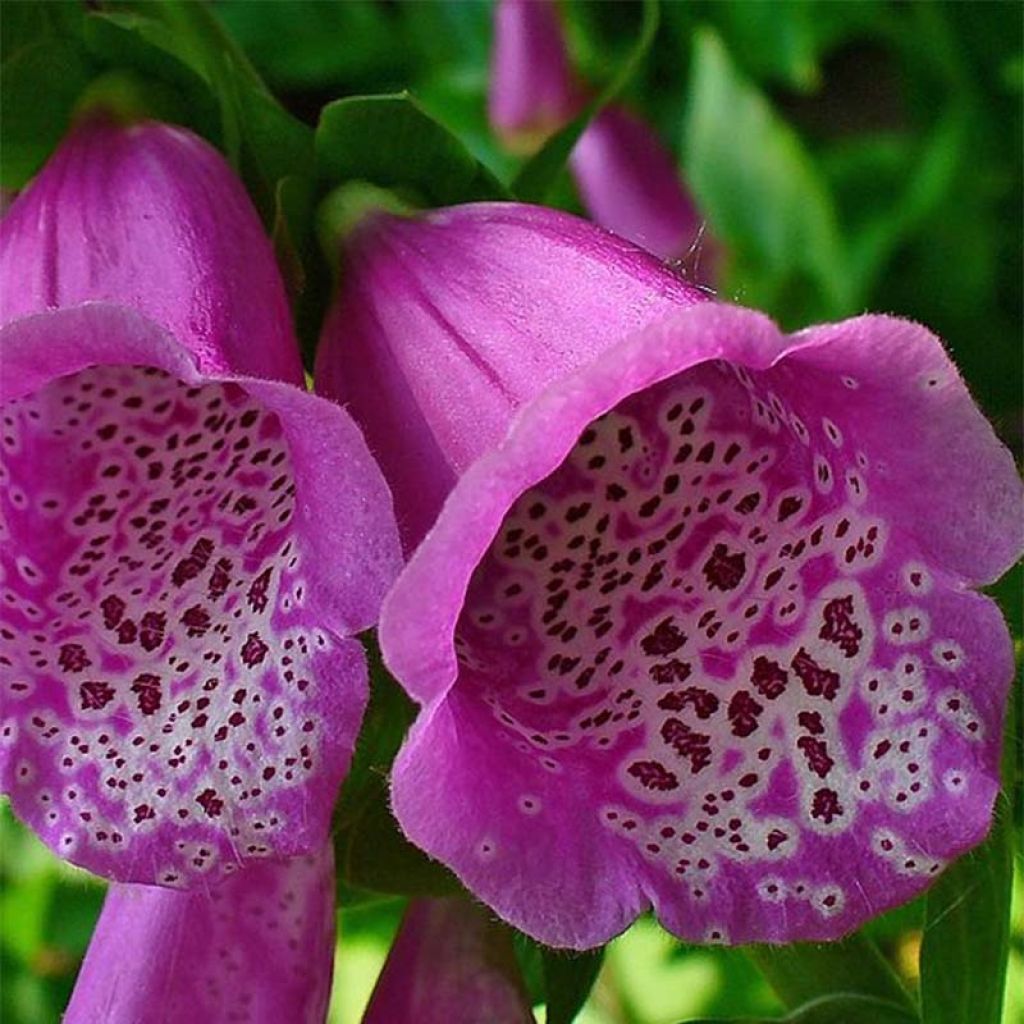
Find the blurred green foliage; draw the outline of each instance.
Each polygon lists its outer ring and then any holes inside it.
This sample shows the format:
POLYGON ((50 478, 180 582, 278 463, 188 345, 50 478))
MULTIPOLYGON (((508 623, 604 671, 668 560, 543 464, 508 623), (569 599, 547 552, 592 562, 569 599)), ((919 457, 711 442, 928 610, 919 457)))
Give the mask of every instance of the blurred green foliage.
MULTIPOLYGON (((983 4, 854 0, 726 0, 661 3, 659 31, 651 40, 651 4, 579 1, 561 4, 574 62, 603 100, 613 92, 658 127, 727 255, 719 292, 728 299, 763 308, 789 327, 875 309, 925 322, 943 337, 978 399, 1019 459, 1022 447, 1022 110, 1024 106, 1024 6, 1011 0, 983 4)), ((329 292, 332 264, 316 243, 317 210, 336 189, 355 181, 394 191, 402 201, 446 203, 518 193, 579 212, 578 199, 562 166, 568 135, 528 166, 500 149, 485 119, 492 8, 475 0, 219 0, 211 3, 65 2, 3 4, 1 99, 4 114, 0 184, 20 188, 52 150, 82 98, 100 91, 191 127, 221 147, 242 174, 267 223, 296 300, 296 315, 309 357, 329 292)), ((947 873, 931 896, 885 915, 844 946, 745 951, 681 946, 646 918, 608 946, 602 957, 558 958, 523 939, 518 952, 531 991, 562 1022, 584 1001, 582 1024, 657 1024, 723 1018, 850 1022, 916 1019, 921 978, 923 1024, 998 1024, 1002 949, 1009 957, 1005 1024, 1024 1019, 1024 884, 1021 880, 1021 775, 1019 752, 1007 758, 1007 799, 993 840, 947 873), (1011 917, 1006 903, 1014 849, 1018 869, 1011 917)), ((377 665, 367 725, 336 816, 340 935, 331 1021, 357 1022, 409 895, 458 891, 457 881, 405 844, 386 811, 386 773, 413 708, 377 665)), ((56 1021, 66 1000, 103 895, 99 883, 57 861, 3 809, 0 830, 0 1018, 12 1024, 56 1021)), ((994 589, 1020 642, 1022 613, 1019 569, 994 589)))

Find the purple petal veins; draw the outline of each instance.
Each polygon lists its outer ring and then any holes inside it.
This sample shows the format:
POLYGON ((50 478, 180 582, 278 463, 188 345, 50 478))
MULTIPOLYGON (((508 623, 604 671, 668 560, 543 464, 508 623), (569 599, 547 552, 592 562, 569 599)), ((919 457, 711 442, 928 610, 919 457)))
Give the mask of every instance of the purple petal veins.
POLYGON ((78 122, 33 182, 12 205, 0 235, 0 280, 4 285, 3 321, 87 301, 108 301, 130 307, 156 321, 197 356, 204 371, 286 380, 301 386, 303 378, 285 290, 269 242, 244 188, 217 150, 185 129, 152 121, 127 124, 95 112, 78 122))
POLYGON ((965 587, 996 578, 1021 551, 1021 486, 1011 459, 976 409, 937 339, 919 327, 886 317, 866 317, 785 337, 756 313, 711 304, 692 307, 625 341, 520 409, 505 441, 468 468, 386 603, 380 631, 385 658, 424 708, 395 767, 393 799, 397 817, 411 839, 454 868, 468 887, 518 927, 551 944, 583 947, 605 941, 651 904, 669 929, 688 940, 722 942, 834 937, 920 890, 955 856, 985 836, 996 791, 1002 719, 1012 662, 1007 630, 993 603, 965 587))
POLYGON ((326 1015, 332 976, 335 925, 333 855, 329 844, 313 855, 249 866, 222 885, 207 891, 178 892, 159 887, 117 884, 110 889, 64 1018, 67 1024, 191 1024, 201 1021, 231 1021, 240 1024, 321 1024, 326 1015))
POLYGON ((462 899, 414 900, 408 908, 363 1019, 363 1024, 392 1024, 403 1020, 423 1024, 446 1024, 455 1020, 465 1024, 524 1024, 534 1021, 511 942, 511 932, 491 917, 489 911, 462 899))
POLYGON ((635 246, 578 218, 545 208, 507 203, 481 203, 434 211, 416 218, 373 217, 348 241, 343 289, 326 322, 315 371, 316 391, 343 404, 359 423, 393 490, 405 548, 411 551, 433 523, 455 480, 476 458, 499 443, 515 410, 552 382, 593 359, 622 338, 675 309, 705 298, 699 291, 635 246))

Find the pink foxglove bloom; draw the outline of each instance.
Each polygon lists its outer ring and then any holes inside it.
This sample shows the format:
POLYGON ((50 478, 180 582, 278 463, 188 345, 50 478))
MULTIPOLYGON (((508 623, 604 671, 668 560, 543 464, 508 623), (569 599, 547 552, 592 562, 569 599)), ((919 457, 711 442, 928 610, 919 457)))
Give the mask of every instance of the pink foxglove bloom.
POLYGON ((181 892, 157 886, 114 885, 109 892, 64 1018, 65 1024, 186 1024, 230 1022, 241 1024, 321 1024, 325 1020, 333 968, 335 923, 333 853, 329 844, 313 855, 251 865, 218 887, 181 892))
POLYGON ((490 912, 462 899, 414 900, 408 908, 363 1019, 363 1024, 396 1024, 401 1021, 428 1024, 532 1024, 534 1018, 523 985, 508 929, 491 919, 490 912))
POLYGON ((445 210, 413 220, 375 219, 355 239, 341 301, 321 355, 321 386, 330 382, 329 362, 347 356, 351 379, 343 390, 392 479, 408 542, 419 520, 418 466, 392 453, 404 443, 453 481, 443 509, 385 602, 380 633, 384 658, 422 709, 393 770, 393 809, 408 838, 455 870, 467 887, 517 927, 551 945, 583 948, 602 943, 651 906, 668 929, 689 940, 732 942, 832 938, 918 892, 990 827, 1011 658, 1008 632, 994 603, 972 589, 999 577, 1020 553, 1022 489, 1011 457, 979 412, 938 339, 922 327, 890 316, 867 316, 784 335, 760 313, 695 299, 668 271, 566 215, 509 205, 445 210), (377 405, 359 400, 376 382, 377 405))
POLYGON ((344 289, 328 318, 315 372, 317 391, 344 404, 360 424, 393 489, 404 544, 410 552, 433 523, 455 481, 481 454, 500 443, 514 410, 548 384, 595 358, 611 343, 679 306, 702 298, 699 292, 631 245, 574 217, 541 208, 509 204, 477 204, 441 211, 417 220, 379 216, 360 227, 345 255, 344 289), (434 274, 435 259, 443 272, 434 274))
POLYGON ((495 31, 492 58, 489 112, 491 122, 510 149, 530 152, 576 113, 580 98, 569 67, 556 8, 545 0, 499 0, 495 7, 495 31))
POLYGON ((349 760, 365 701, 366 669, 355 633, 372 624, 400 557, 386 486, 356 427, 342 410, 304 391, 282 285, 255 213, 225 162, 208 146, 184 130, 147 122, 128 126, 93 118, 79 125, 0 226, 0 289, 8 302, 0 338, 2 585, 0 592, 0 781, 16 812, 60 856, 111 879, 182 886, 228 874, 252 859, 318 851, 326 838, 334 796, 349 760))
MULTIPOLYGON (((704 237, 702 220, 679 175, 673 158, 649 125, 614 103, 599 113, 584 132, 571 155, 570 166, 584 206, 594 221, 662 258, 682 260, 693 278, 706 283, 713 279, 713 253, 704 237)), ((522 148, 532 140, 535 146, 581 111, 585 93, 571 75, 556 4, 547 0, 500 0, 496 3, 490 99, 490 123, 511 148, 522 148)))

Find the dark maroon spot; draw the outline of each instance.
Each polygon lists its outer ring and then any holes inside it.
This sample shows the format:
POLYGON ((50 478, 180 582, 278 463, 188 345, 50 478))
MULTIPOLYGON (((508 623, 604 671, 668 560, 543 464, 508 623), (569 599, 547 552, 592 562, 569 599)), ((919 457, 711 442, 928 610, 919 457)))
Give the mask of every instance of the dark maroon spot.
POLYGON ((659 657, 671 654, 680 649, 687 641, 686 635, 674 624, 671 616, 659 623, 652 632, 643 638, 641 642, 641 647, 644 653, 650 656, 659 657))
POLYGON ((690 761, 692 774, 697 774, 711 763, 710 736, 696 732, 680 720, 672 718, 665 721, 661 729, 662 739, 674 749, 679 756, 690 761))
POLYGON ((162 701, 162 696, 160 680, 158 676, 148 673, 143 673, 137 676, 131 687, 131 692, 138 694, 138 706, 141 713, 148 716, 153 714, 160 708, 162 701))
POLYGON ((104 618, 104 624, 106 628, 111 629, 115 628, 120 622, 125 610, 125 602, 116 595, 110 594, 100 604, 100 608, 104 618))
POLYGON ((151 652, 157 649, 164 641, 166 622, 166 615, 161 612, 148 612, 142 617, 139 638, 140 644, 144 650, 151 652))
POLYGON ((778 521, 782 522, 793 515, 800 511, 802 504, 801 500, 793 496, 789 496, 782 499, 779 506, 778 517, 778 521))
POLYGON ((741 690, 734 694, 729 703, 727 710, 727 716, 731 724, 733 734, 738 737, 746 737, 753 733, 758 727, 758 718, 763 710, 763 706, 755 700, 748 691, 741 690))
POLYGON ((79 693, 82 710, 100 710, 114 699, 115 691, 111 685, 102 681, 86 681, 79 686, 79 693))
POLYGON ((200 538, 193 546, 189 556, 179 562, 172 573, 172 583, 179 588, 185 583, 197 577, 205 568, 214 549, 213 543, 208 538, 200 538))
POLYGON ((117 628, 117 638, 119 644, 126 645, 134 643, 138 634, 138 630, 134 621, 130 619, 126 619, 121 621, 117 628))
POLYGON ((208 611, 202 606, 197 604, 187 609, 182 615, 181 622, 186 628, 187 635, 194 638, 203 636, 208 630, 211 624, 211 617, 208 611))
POLYGON ((780 829, 772 829, 766 837, 766 845, 769 851, 773 851, 784 842, 788 840, 788 835, 780 829))
POLYGON ((240 656, 244 664, 250 668, 254 667, 263 661, 268 651, 268 646, 263 642, 258 633, 252 632, 248 636, 241 650, 240 656))
POLYGON ((756 492, 751 492, 744 496, 734 507, 737 512, 743 515, 747 515, 755 511, 760 502, 760 494, 756 492))
POLYGON ((224 801, 218 797, 215 790, 208 788, 203 791, 196 797, 196 801, 203 809, 208 817, 219 817, 223 809, 224 801))
POLYGON ((831 823, 835 818, 843 814, 844 810, 839 801, 838 793, 832 789, 822 788, 815 792, 812 799, 811 817, 823 820, 826 825, 831 823))
POLYGON ((720 543, 715 545, 711 555, 703 567, 702 571, 708 582, 709 588, 727 591, 735 589, 741 581, 746 569, 746 557, 743 551, 731 553, 725 544, 720 543))
POLYGON ((672 790, 678 787, 678 778, 674 773, 666 769, 660 762, 648 760, 649 761, 638 761, 631 764, 627 770, 629 775, 637 779, 646 789, 662 791, 672 790))
POLYGON ((676 712, 684 711, 688 706, 693 708, 699 719, 704 720, 708 718, 718 710, 720 700, 708 690, 697 687, 689 687, 681 691, 675 691, 664 695, 658 702, 658 707, 664 710, 676 712))
POLYGON ((259 614, 266 610, 268 600, 267 593, 271 577, 272 570, 268 568, 252 581, 247 594, 247 599, 251 609, 259 614))
POLYGON ((653 665, 649 668, 650 678, 658 684, 668 684, 685 681, 690 675, 692 670, 691 665, 678 659, 673 659, 667 662, 653 665))
POLYGON ((826 743, 822 740, 816 739, 809 736, 801 736, 797 742, 798 748, 803 751, 811 771, 823 779, 827 776, 834 765, 834 761, 828 756, 826 743))
POLYGON ((767 699, 773 700, 780 696, 786 688, 788 680, 788 674, 778 663, 764 656, 759 656, 754 660, 751 678, 751 682, 755 690, 767 699))
POLYGON ((815 711, 805 711, 798 712, 798 725, 813 735, 821 735, 824 731, 824 727, 820 713, 815 711))
POLYGON ((819 638, 838 645, 846 657, 852 657, 858 653, 863 632, 853 619, 853 597, 850 595, 834 599, 826 604, 823 614, 823 624, 819 633, 819 638))
POLYGON ((92 663, 82 646, 76 643, 67 643, 60 646, 58 662, 62 670, 66 672, 81 672, 92 663))
POLYGON ((791 663, 791 667, 800 679, 807 693, 811 696, 821 696, 830 701, 834 699, 840 684, 840 679, 839 675, 818 665, 805 648, 801 647, 791 663))
POLYGON ((210 578, 208 590, 208 597, 212 600, 216 600, 226 592, 231 582, 230 573, 233 567, 232 562, 226 558, 221 558, 216 563, 210 578))

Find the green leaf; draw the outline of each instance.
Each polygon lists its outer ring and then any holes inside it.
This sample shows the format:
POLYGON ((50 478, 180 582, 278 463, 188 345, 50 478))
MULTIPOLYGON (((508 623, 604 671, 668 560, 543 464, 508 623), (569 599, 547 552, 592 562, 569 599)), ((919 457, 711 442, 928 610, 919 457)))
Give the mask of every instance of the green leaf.
POLYGON ((415 715, 415 707, 382 665, 375 641, 367 641, 371 680, 370 701, 360 732, 352 762, 336 809, 334 842, 339 876, 347 886, 379 893, 416 896, 449 896, 463 893, 461 886, 448 870, 408 842, 401 833, 390 811, 388 796, 388 775, 396 753, 415 715))
POLYGON ((625 88, 645 59, 657 32, 660 18, 658 0, 644 0, 643 19, 637 41, 616 74, 609 83, 586 107, 580 114, 549 139, 541 149, 521 168, 512 185, 512 190, 521 201, 540 203, 544 202, 577 142, 593 118, 625 88))
POLYGON ((747 951, 784 1004, 791 1008, 797 1008, 818 999, 839 994, 867 997, 896 1005, 913 1014, 914 1007, 912 999, 872 942, 859 933, 842 941, 825 944, 799 943, 782 946, 752 946, 747 951))
POLYGON ((582 1009, 599 974, 604 959, 604 948, 580 953, 565 952, 541 947, 541 956, 546 1002, 546 1024, 571 1024, 582 1009))
POLYGON ((815 284, 821 298, 819 314, 844 315, 856 307, 832 198, 821 174, 792 128, 775 112, 760 91, 738 71, 718 35, 705 28, 696 33, 689 102, 684 131, 684 161, 688 180, 715 233, 750 266, 751 279, 768 281, 768 293, 743 297, 754 304, 773 305, 771 290, 780 293, 802 274, 815 284))
POLYGON ((205 84, 207 110, 211 97, 217 110, 217 131, 212 134, 207 111, 197 125, 191 116, 191 105, 183 120, 217 144, 241 174, 269 229, 280 214, 277 191, 283 177, 312 174, 312 130, 286 112, 269 94, 249 62, 205 4, 164 0, 158 3, 119 3, 92 17, 93 47, 102 48, 113 62, 131 61, 137 70, 186 80, 195 94, 195 78, 205 84), (112 28, 122 33, 120 41, 112 28))
POLYGON ((925 927, 920 955, 922 1015, 923 1024, 1000 1024, 1010 939, 1010 903, 1013 865, 1013 836, 1009 803, 1002 794, 997 803, 995 824, 984 844, 961 858, 944 873, 928 895, 925 927))
POLYGON ((943 115, 930 135, 924 142, 913 166, 905 170, 900 180, 894 182, 888 194, 894 197, 854 238, 850 254, 851 273, 859 294, 870 294, 879 275, 898 246, 932 216, 952 201, 967 150, 969 115, 965 104, 954 104, 943 115))
MULTIPOLYGON (((823 997, 809 1002, 781 1020, 790 1024, 916 1024, 918 1019, 915 1013, 895 1003, 869 996, 845 995, 823 997)), ((780 1018, 729 1018, 729 1024, 780 1024, 780 1018)), ((705 1018, 691 1021, 686 1024, 728 1024, 720 1019, 714 1020, 705 1018)))
POLYGON ((405 194, 417 204, 430 206, 509 197, 503 186, 447 129, 428 115, 407 92, 399 94, 343 98, 325 106, 314 138, 318 176, 333 186, 357 179, 405 194))
POLYGON ((0 107, 3 111, 3 142, 0 166, 0 185, 8 189, 20 189, 39 168, 66 131, 75 105, 81 92, 93 77, 94 69, 87 56, 75 41, 55 35, 47 35, 16 49, 0 68, 0 107))

